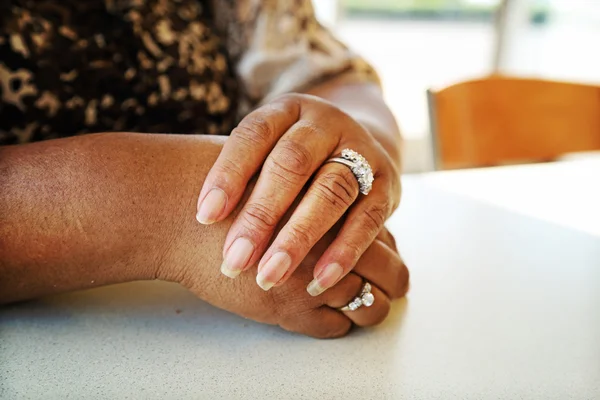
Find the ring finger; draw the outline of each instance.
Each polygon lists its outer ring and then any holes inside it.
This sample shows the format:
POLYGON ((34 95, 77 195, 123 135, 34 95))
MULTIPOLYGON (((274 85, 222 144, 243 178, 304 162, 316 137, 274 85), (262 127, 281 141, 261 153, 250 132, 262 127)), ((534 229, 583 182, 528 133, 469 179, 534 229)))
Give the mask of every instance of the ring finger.
MULTIPOLYGON (((311 249, 319 240, 350 208, 358 197, 359 189, 363 190, 354 172, 348 166, 337 163, 327 163, 322 166, 296 210, 265 253, 258 266, 257 282, 264 290, 268 290, 273 286, 283 284, 292 274, 311 249)), ((308 289, 313 296, 332 286, 352 268, 343 266, 349 257, 337 263, 330 263, 320 277, 308 289)), ((375 165, 367 167, 375 174, 379 173, 377 153, 372 151, 373 147, 357 141, 345 142, 343 148, 364 147, 367 159, 375 160, 375 165)), ((384 179, 379 185, 372 201, 363 197, 358 202, 365 202, 377 205, 380 195, 389 191, 388 185, 384 179)), ((374 238, 367 236, 372 232, 367 228, 365 243, 370 244, 374 238)), ((337 148, 334 154, 345 153, 341 148, 337 148)), ((343 251, 353 250, 339 247, 343 251)), ((358 258, 361 252, 354 252, 358 258)), ((357 260, 352 260, 352 267, 357 260)), ((379 232, 379 226, 375 229, 379 232)))
POLYGON ((346 306, 358 296, 359 296, 365 282, 361 277, 353 273, 349 273, 336 285, 343 285, 349 288, 354 288, 354 292, 353 296, 349 291, 350 296, 341 297, 339 296, 332 296, 326 300, 327 306, 338 310, 349 318, 355 325, 363 327, 376 325, 382 322, 388 316, 391 306, 391 302, 388 296, 374 284, 370 282, 371 288, 371 292, 374 298, 373 304, 369 306, 364 305, 353 311, 342 311, 338 309, 346 306), (357 292, 356 287, 361 287, 357 292))
POLYGON ((342 277, 352 270, 364 252, 377 236, 382 229, 385 221, 396 207, 398 200, 394 186, 399 184, 395 177, 382 173, 378 173, 380 182, 373 186, 373 191, 368 196, 359 198, 348 212, 345 222, 337 236, 316 264, 314 271, 314 279, 307 287, 307 291, 314 296, 319 295, 334 285, 342 277))
POLYGON ((388 244, 378 238, 372 243, 359 260, 353 270, 353 272, 375 285, 385 292, 390 299, 396 299, 402 297, 406 292, 409 279, 409 272, 398 252, 394 251, 388 244))

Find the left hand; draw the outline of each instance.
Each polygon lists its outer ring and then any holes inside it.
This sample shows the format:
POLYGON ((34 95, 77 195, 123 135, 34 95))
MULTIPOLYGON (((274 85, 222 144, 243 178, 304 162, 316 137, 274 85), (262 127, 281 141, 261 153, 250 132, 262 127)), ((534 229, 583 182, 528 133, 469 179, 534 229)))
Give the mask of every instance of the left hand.
POLYGON ((199 196, 197 220, 205 224, 221 221, 229 215, 239 202, 249 181, 260 170, 258 181, 246 203, 239 213, 230 229, 224 245, 224 261, 220 271, 233 278, 259 261, 257 283, 265 290, 285 282, 316 243, 347 211, 347 217, 338 235, 318 261, 313 272, 314 279, 306 288, 314 297, 334 285, 349 273, 383 227, 384 222, 397 207, 400 199, 400 182, 398 170, 390 156, 373 136, 359 123, 331 103, 310 95, 291 94, 280 97, 248 114, 232 132, 217 160, 209 172, 199 196), (352 149, 363 155, 372 167, 375 179, 372 190, 367 196, 360 195, 358 182, 349 168, 338 163, 324 163, 331 157, 338 156, 344 148, 352 149), (276 227, 308 181, 314 175, 312 182, 295 210, 269 246, 276 227))
MULTIPOLYGON (((384 228, 360 258, 352 271, 321 296, 312 297, 303 289, 311 279, 312 267, 336 234, 337 225, 315 245, 286 284, 265 292, 254 284, 253 277, 248 274, 241 275, 233 284, 216 271, 211 262, 198 264, 194 253, 201 253, 187 245, 179 246, 174 254, 177 261, 171 264, 175 268, 169 272, 180 270, 166 280, 177 281, 204 300, 215 306, 252 320, 263 323, 278 325, 287 330, 321 338, 331 338, 343 336, 349 332, 352 326, 367 327, 379 324, 386 318, 391 309, 391 302, 404 296, 409 288, 409 272, 396 249, 394 239, 384 228), (370 282, 375 300, 371 307, 362 307, 354 311, 343 311, 338 308, 345 306, 357 296, 365 282, 370 282), (180 259, 187 268, 181 268, 180 259)), ((186 243, 190 231, 185 231, 186 243)))

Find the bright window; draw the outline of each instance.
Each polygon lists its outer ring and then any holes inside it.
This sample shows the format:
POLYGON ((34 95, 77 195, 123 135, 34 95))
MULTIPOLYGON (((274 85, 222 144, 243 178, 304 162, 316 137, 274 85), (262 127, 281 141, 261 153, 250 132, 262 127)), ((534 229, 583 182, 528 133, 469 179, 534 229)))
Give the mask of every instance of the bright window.
POLYGON ((493 16, 499 0, 340 0, 338 18, 332 18, 336 32, 343 40, 372 63, 381 74, 387 99, 401 125, 404 136, 408 139, 428 136, 428 118, 426 98, 426 90, 431 87, 443 86, 462 80, 488 74, 493 66, 494 32, 493 16))
POLYGON ((504 29, 500 66, 502 72, 523 76, 531 76, 559 80, 590 82, 600 82, 600 14, 600 0, 511 0, 504 29), (532 20, 539 23, 531 23, 532 20))

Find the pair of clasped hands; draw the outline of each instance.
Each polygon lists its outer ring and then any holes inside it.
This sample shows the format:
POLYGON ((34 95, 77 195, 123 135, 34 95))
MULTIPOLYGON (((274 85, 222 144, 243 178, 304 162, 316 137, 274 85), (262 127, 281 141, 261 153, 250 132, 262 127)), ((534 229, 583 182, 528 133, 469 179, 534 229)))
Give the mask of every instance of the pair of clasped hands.
POLYGON ((234 129, 206 178, 198 198, 196 219, 203 224, 217 223, 236 213, 224 244, 221 272, 239 285, 256 284, 266 292, 273 307, 278 307, 275 320, 259 312, 248 316, 263 322, 278 324, 286 329, 318 337, 335 337, 345 335, 352 325, 369 326, 382 322, 390 311, 390 301, 404 295, 408 286, 408 272, 398 253, 394 239, 384 226, 384 222, 398 206, 400 198, 400 182, 398 169, 391 157, 369 131, 351 117, 330 103, 313 96, 295 94, 284 96, 253 111, 234 129), (347 165, 325 162, 348 147, 364 156, 371 166, 375 177, 371 192, 367 195, 360 194, 358 180, 347 165), (375 300, 372 306, 350 311, 338 310, 358 296, 365 281, 370 283, 375 300))

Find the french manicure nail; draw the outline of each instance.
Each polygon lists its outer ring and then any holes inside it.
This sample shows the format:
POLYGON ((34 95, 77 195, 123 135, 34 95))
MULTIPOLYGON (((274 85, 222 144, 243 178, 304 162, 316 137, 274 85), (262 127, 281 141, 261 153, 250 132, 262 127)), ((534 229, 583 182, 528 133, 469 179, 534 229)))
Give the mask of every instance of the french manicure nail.
POLYGON ((213 188, 208 193, 198 207, 196 218, 201 224, 210 224, 214 223, 224 210, 227 202, 227 197, 224 191, 218 188, 213 188))
POLYGON ((318 296, 326 290, 333 286, 342 276, 343 272, 343 269, 340 264, 336 263, 332 263, 327 265, 317 277, 311 281, 307 288, 308 293, 312 296, 318 296))
POLYGON ((290 267, 292 261, 290 256, 285 252, 277 252, 267 261, 259 271, 256 278, 256 282, 263 290, 267 291, 270 289, 283 277, 290 267))
POLYGON ((232 244, 226 254, 223 262, 221 266, 221 272, 225 275, 231 278, 237 277, 245 267, 250 259, 254 251, 254 245, 247 239, 243 237, 238 237, 232 244))

